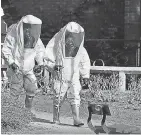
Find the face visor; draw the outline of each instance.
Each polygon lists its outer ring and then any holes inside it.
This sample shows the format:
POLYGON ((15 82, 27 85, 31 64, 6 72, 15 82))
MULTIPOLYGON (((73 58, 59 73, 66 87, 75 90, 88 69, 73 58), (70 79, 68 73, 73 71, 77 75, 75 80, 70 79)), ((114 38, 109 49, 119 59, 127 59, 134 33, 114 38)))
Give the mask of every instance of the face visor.
POLYGON ((34 48, 36 44, 39 37, 40 37, 41 29, 41 24, 33 24, 23 23, 23 29, 24 43, 24 48, 34 48))
POLYGON ((79 33, 75 33, 67 31, 66 30, 65 37, 65 57, 75 57, 78 51, 82 41, 84 34, 83 32, 79 33))

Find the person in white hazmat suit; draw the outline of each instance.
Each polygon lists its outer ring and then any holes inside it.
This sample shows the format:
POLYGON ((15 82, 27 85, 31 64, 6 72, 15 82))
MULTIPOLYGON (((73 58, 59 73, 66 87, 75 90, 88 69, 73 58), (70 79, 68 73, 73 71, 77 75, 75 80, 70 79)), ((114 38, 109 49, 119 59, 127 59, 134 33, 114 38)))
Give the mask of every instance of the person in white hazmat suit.
POLYGON ((84 82, 87 83, 89 79, 90 73, 90 60, 87 52, 83 45, 84 45, 84 30, 78 23, 74 22, 70 22, 59 31, 49 42, 46 47, 45 56, 46 66, 47 64, 48 68, 52 73, 53 79, 54 79, 53 88, 54 93, 53 108, 53 122, 58 124, 59 122, 60 124, 59 117, 59 111, 62 104, 65 98, 67 97, 71 105, 72 113, 74 121, 74 126, 81 126, 85 124, 80 120, 79 116, 80 98, 80 92, 81 88, 80 81, 80 75, 84 78, 84 82))
POLYGON ((20 21, 15 24, 11 25, 9 29, 4 42, 4 47, 3 45, 2 51, 7 62, 9 66, 7 73, 8 75, 9 82, 11 83, 10 86, 11 93, 14 93, 14 96, 18 96, 21 91, 23 87, 26 92, 25 105, 26 108, 31 109, 32 107, 32 101, 38 89, 37 87, 37 83, 36 78, 34 74, 33 69, 35 65, 35 59, 39 65, 39 69, 42 70, 43 66, 43 60, 44 50, 45 48, 40 38, 42 21, 38 18, 32 15, 27 15, 23 17, 22 17, 20 21))

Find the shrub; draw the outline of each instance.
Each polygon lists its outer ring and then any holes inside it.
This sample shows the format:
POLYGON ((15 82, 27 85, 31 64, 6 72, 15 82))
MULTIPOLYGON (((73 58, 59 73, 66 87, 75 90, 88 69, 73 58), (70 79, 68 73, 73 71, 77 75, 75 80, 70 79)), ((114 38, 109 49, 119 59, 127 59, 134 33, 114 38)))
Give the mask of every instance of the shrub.
POLYGON ((141 103, 141 78, 135 79, 135 77, 131 76, 131 82, 129 84, 128 89, 129 93, 128 102, 133 103, 131 102, 136 101, 140 103, 141 103))
POLYGON ((89 89, 85 90, 82 90, 81 95, 82 99, 84 99, 86 101, 92 100, 93 101, 100 102, 98 101, 106 102, 110 101, 114 102, 115 101, 119 101, 129 103, 136 101, 139 101, 137 102, 141 103, 141 78, 135 80, 135 79, 132 75, 130 81, 128 88, 128 91, 127 91, 123 93, 119 90, 119 87, 122 82, 118 81, 120 80, 118 74, 112 73, 114 74, 109 75, 93 74, 92 74, 90 78, 90 82, 89 89))
POLYGON ((23 127, 31 121, 33 119, 31 119, 33 114, 28 110, 25 108, 24 107, 24 103, 21 99, 19 95, 19 97, 16 97, 10 94, 10 90, 8 89, 6 89, 1 92, 1 125, 2 133, 9 132, 13 130, 14 128, 14 130, 21 129, 21 127, 23 127))
MULTIPOLYGON (((90 77, 90 81, 89 90, 86 91, 85 95, 85 100, 92 100, 105 102, 109 101, 113 101, 117 100, 116 97, 118 96, 116 96, 119 90, 119 79, 118 74, 113 73, 112 75, 106 75, 106 76, 99 74, 94 74, 96 75, 92 74, 90 77)), ((80 95, 83 97, 84 97, 84 96, 80 95)))

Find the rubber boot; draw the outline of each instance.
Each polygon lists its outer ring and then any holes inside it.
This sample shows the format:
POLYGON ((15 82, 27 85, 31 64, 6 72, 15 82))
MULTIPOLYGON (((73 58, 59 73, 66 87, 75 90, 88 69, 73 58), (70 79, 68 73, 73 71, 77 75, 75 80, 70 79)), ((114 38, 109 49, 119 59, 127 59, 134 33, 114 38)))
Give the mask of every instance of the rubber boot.
POLYGON ((54 98, 53 103, 53 123, 56 124, 60 124, 59 116, 60 110, 61 107, 64 102, 65 98, 66 99, 67 94, 66 92, 63 98, 60 98, 60 102, 59 104, 59 99, 58 98, 54 98))
POLYGON ((84 125, 83 121, 82 123, 79 117, 79 106, 74 104, 75 105, 71 105, 72 113, 74 121, 74 126, 75 126, 79 127, 84 125))
POLYGON ((56 124, 60 124, 59 116, 60 106, 56 104, 57 103, 53 101, 53 123, 56 124))
POLYGON ((32 96, 30 96, 26 95, 25 102, 25 106, 26 108, 31 110, 32 106, 32 102, 34 97, 32 96))

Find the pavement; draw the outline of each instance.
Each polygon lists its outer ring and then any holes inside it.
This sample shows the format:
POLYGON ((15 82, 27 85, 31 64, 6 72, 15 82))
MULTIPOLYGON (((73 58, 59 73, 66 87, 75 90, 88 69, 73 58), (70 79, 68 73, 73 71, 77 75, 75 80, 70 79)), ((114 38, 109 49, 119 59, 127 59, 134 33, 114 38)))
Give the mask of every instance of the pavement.
MULTIPOLYGON (((82 119, 83 123, 84 121, 84 126, 80 127, 74 127, 73 124, 73 119, 70 117, 62 116, 60 117, 60 121, 61 123, 59 125, 55 124, 53 124, 52 119, 52 114, 47 112, 34 111, 35 117, 33 118, 33 122, 30 123, 30 127, 31 126, 35 128, 40 128, 44 130, 39 130, 39 133, 38 131, 35 133, 42 134, 107 134, 100 125, 100 121, 98 120, 92 120, 92 124, 95 125, 95 130, 91 130, 87 123, 87 119, 82 119)), ((115 123, 111 122, 106 124, 109 130, 109 134, 141 134, 141 128, 131 125, 127 125, 120 123, 115 123)))

